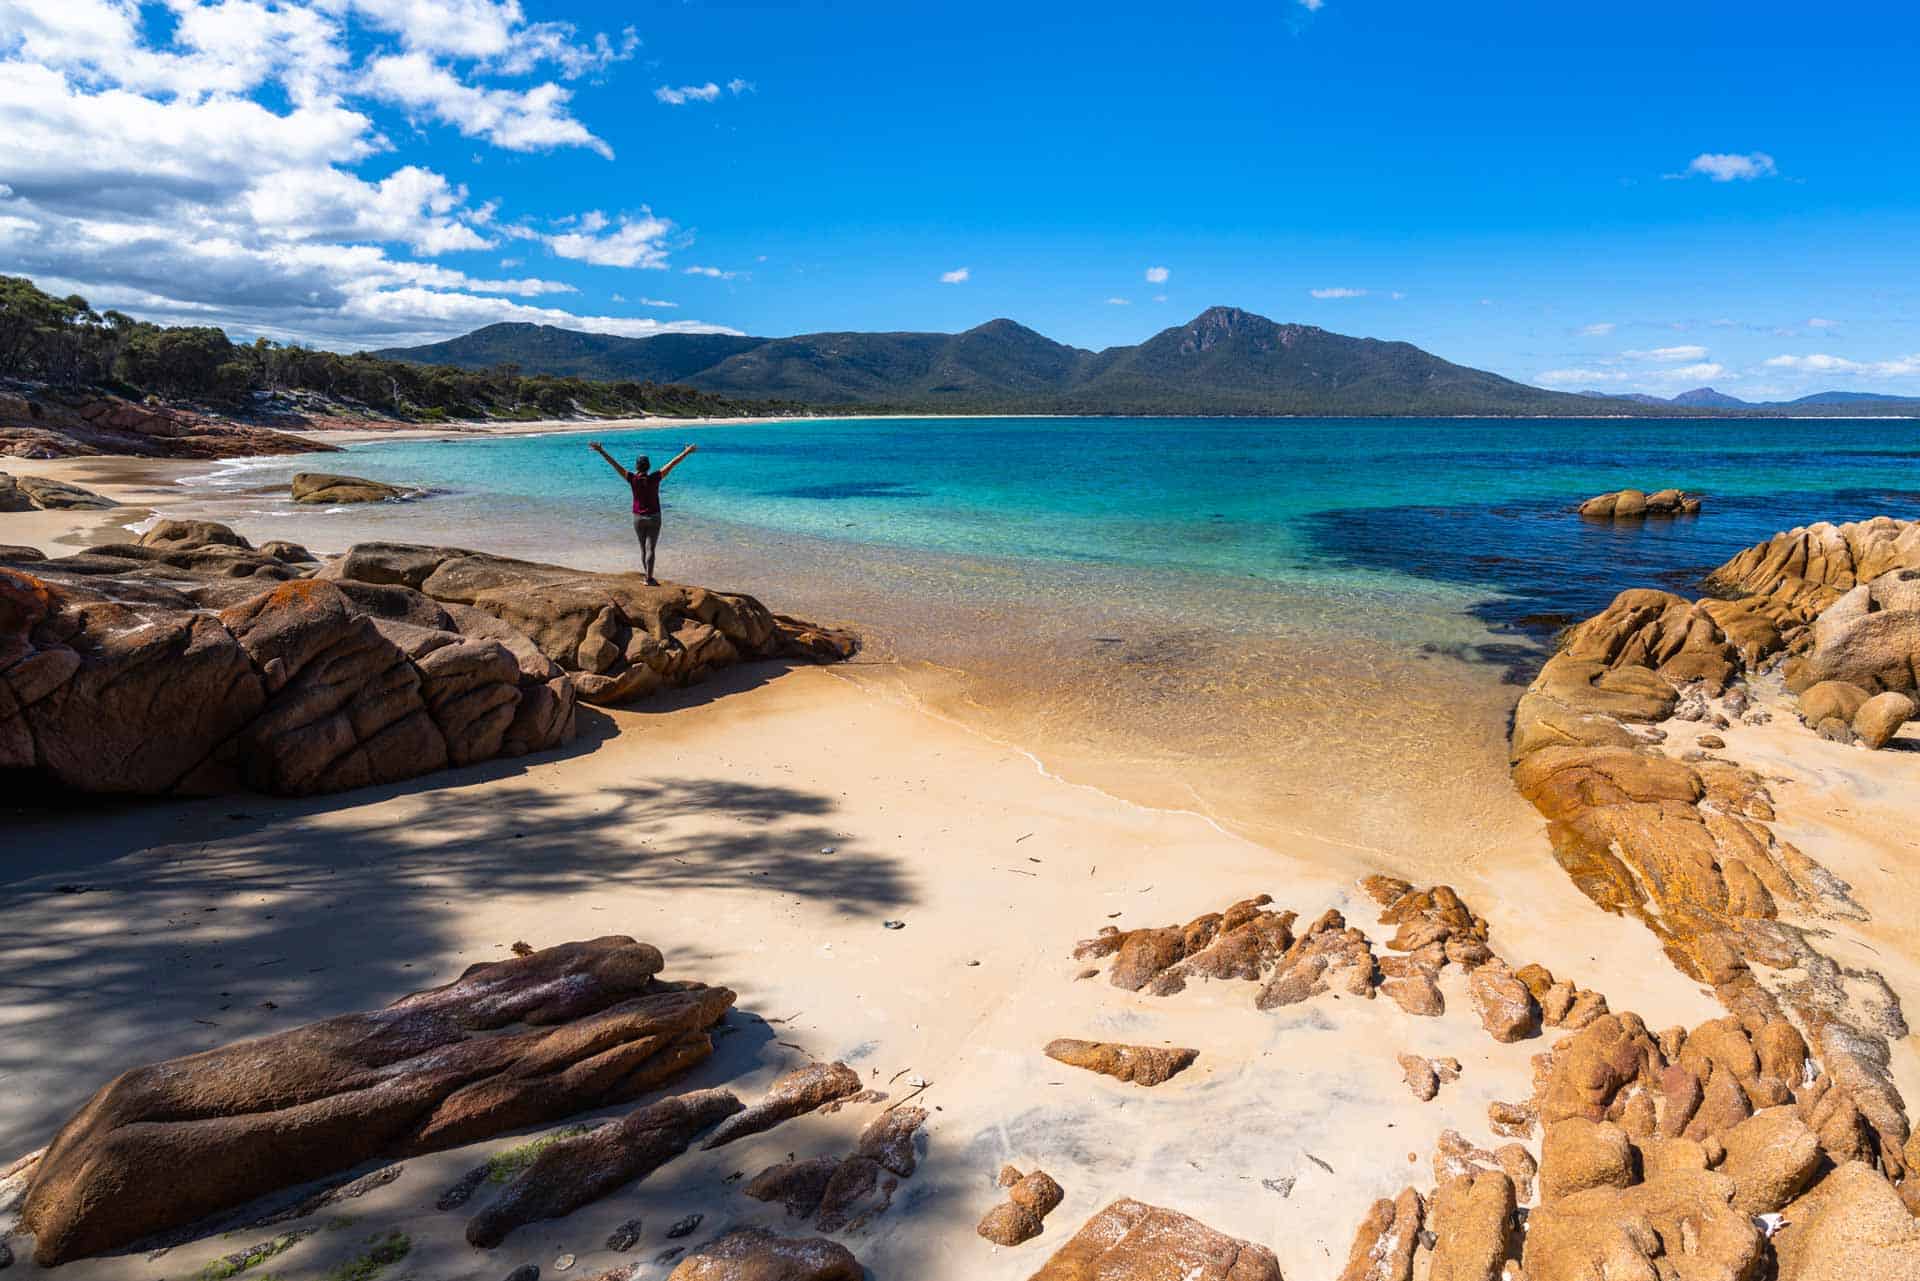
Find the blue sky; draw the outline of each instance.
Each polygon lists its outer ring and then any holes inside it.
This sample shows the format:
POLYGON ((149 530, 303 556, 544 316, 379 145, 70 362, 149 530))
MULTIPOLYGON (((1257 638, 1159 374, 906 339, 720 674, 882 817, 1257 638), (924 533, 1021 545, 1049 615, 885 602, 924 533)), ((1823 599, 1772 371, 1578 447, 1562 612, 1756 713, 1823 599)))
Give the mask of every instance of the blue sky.
POLYGON ((1920 109, 1911 90, 1920 16, 1898 5, 1446 3, 1360 0, 1224 5, 607 4, 554 0, 0 0, 0 205, 0 266, 141 314, 347 348, 429 340, 505 318, 640 334, 677 326, 778 334, 825 329, 959 329, 1004 315, 1081 347, 1136 342, 1217 302, 1356 334, 1405 339, 1450 358, 1543 385, 1671 392, 1706 383, 1752 397, 1834 388, 1920 392, 1920 109))

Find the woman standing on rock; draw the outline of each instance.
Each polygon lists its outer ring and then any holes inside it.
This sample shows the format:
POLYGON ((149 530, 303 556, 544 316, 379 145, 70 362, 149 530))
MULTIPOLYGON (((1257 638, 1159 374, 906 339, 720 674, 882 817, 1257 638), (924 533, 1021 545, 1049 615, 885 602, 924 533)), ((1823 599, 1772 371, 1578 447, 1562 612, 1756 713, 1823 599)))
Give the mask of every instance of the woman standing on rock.
POLYGON ((690 444, 657 472, 650 470, 650 459, 644 455, 636 456, 634 470, 630 471, 617 462, 598 440, 589 445, 628 482, 631 491, 633 524, 642 552, 645 580, 648 585, 657 585, 654 570, 658 538, 662 527, 662 510, 659 492, 661 481, 697 448, 690 444))

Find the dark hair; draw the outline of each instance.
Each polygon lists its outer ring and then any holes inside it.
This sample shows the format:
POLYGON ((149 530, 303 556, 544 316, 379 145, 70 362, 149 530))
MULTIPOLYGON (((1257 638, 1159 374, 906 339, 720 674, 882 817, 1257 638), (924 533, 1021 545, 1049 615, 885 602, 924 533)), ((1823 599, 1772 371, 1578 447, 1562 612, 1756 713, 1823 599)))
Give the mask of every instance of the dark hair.
POLYGON ((636 457, 635 462, 635 472, 642 474, 650 474, 650 461, 649 457, 643 454, 636 457))

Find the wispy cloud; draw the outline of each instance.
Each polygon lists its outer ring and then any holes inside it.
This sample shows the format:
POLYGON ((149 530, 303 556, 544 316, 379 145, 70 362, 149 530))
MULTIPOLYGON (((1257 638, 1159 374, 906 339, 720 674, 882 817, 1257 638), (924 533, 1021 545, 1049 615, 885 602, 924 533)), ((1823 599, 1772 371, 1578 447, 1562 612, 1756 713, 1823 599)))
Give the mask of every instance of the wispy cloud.
POLYGON ((1708 354, 1708 348, 1696 345, 1680 345, 1646 350, 1628 350, 1621 354, 1628 359, 1667 362, 1698 361, 1704 359, 1708 354))
POLYGON ((682 105, 694 101, 710 103, 715 101, 720 97, 721 90, 719 85, 710 81, 703 85, 673 87, 662 85, 654 90, 654 96, 659 102, 669 105, 682 105))
POLYGON ((1769 368, 1817 373, 1880 377, 1908 377, 1920 375, 1920 353, 1878 361, 1861 361, 1823 353, 1802 355, 1782 355, 1767 359, 1764 363, 1769 368))
POLYGON ((1775 159, 1767 153, 1756 151, 1749 153, 1701 153, 1693 158, 1682 173, 1663 175, 1670 179, 1682 179, 1695 176, 1704 176, 1717 183, 1748 181, 1777 176, 1778 170, 1775 159))
POLYGON ((736 272, 723 270, 712 266, 692 265, 684 268, 685 274, 696 275, 717 279, 728 280, 735 279, 736 272))
POLYGON ((1366 296, 1369 291, 1363 288, 1331 287, 1329 288, 1316 288, 1309 291, 1312 298, 1324 300, 1356 298, 1366 296))
POLYGON ((940 281, 945 284, 957 284, 967 282, 970 278, 970 267, 961 267, 941 274, 940 281))
POLYGON ((1317 12, 1324 7, 1324 0, 1298 0, 1299 5, 1311 12, 1317 12))
POLYGON ((1166 283, 1170 276, 1170 270, 1164 266, 1152 266, 1146 269, 1144 276, 1146 282, 1156 284, 1166 283))
POLYGON ((757 88, 755 83, 736 76, 727 82, 726 89, 735 96, 755 92, 757 88))
POLYGON ((1115 296, 1105 299, 1106 305, 1121 306, 1131 305, 1131 300, 1127 298, 1115 296))
POLYGON ((1617 328, 1616 322, 1597 322, 1581 327, 1578 331, 1579 335, 1587 337, 1603 337, 1611 335, 1617 328))
POLYGON ((1572 389, 1630 385, 1638 388, 1656 387, 1669 391, 1690 386, 1696 386, 1725 376, 1728 372, 1723 365, 1713 362, 1697 362, 1689 365, 1651 370, 1626 368, 1606 362, 1596 367, 1579 367, 1548 370, 1536 376, 1535 382, 1544 386, 1572 389))
POLYGON ((1838 327, 1840 322, 1831 319, 1819 317, 1814 317, 1807 320, 1806 325, 1809 329, 1822 330, 1838 327))

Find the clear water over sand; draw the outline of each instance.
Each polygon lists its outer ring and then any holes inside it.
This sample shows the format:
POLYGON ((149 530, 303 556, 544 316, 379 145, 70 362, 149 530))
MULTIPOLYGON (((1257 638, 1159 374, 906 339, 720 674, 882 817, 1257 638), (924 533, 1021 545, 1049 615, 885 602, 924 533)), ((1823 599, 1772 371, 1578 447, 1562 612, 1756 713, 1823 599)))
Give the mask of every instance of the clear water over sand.
MULTIPOLYGON (((1401 860, 1470 858, 1474 833, 1518 821, 1503 770, 1506 713, 1552 630, 1634 585, 1688 586, 1735 551, 1792 524, 1920 510, 1920 424, 1904 421, 892 419, 599 432, 623 460, 645 450, 658 465, 689 440, 702 450, 668 481, 662 575, 754 592, 782 610, 858 625, 888 665, 854 669, 856 680, 905 683, 913 695, 1034 750, 1050 767, 1158 805, 1199 808, 1272 841, 1300 832, 1401 860), (1689 488, 1709 495, 1703 517, 1616 527, 1580 521, 1570 508, 1587 495, 1626 486, 1689 488)), ((603 569, 635 564, 625 487, 576 434, 369 443, 337 458, 261 461, 216 470, 223 514, 255 536, 296 538, 330 551, 365 538, 448 543, 603 569), (425 501, 337 511, 298 510, 285 500, 285 476, 306 468, 335 469, 437 490, 425 501)))

